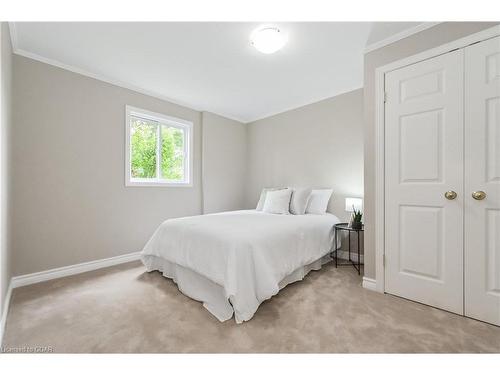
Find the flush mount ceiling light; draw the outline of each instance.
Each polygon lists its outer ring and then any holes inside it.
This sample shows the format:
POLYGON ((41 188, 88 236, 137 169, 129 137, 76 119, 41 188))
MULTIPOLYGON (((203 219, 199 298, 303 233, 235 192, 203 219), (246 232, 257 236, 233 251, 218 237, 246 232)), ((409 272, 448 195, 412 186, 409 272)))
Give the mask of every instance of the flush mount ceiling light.
POLYGON ((281 49, 286 43, 287 39, 283 32, 279 28, 266 26, 267 27, 261 27, 253 31, 250 37, 251 44, 259 51, 266 54, 271 54, 281 49))

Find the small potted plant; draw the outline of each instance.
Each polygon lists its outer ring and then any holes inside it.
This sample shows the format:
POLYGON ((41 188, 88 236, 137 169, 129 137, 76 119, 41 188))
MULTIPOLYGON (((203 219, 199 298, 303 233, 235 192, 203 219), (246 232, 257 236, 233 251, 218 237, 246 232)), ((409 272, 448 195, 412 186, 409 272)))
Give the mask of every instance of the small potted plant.
POLYGON ((351 227, 354 229, 362 229, 362 217, 363 215, 360 210, 356 210, 353 205, 353 212, 351 222, 351 227))

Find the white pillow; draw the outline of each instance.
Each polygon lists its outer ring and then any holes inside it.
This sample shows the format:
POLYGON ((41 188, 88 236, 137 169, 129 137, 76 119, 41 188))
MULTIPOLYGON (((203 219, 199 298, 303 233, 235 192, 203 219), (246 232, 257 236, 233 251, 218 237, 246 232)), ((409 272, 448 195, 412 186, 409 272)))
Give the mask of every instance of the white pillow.
POLYGON ((268 191, 273 191, 285 189, 287 188, 263 188, 261 192, 260 197, 258 203, 256 207, 256 210, 261 211, 263 210, 265 199, 266 199, 266 195, 268 191))
POLYGON ((328 203, 333 192, 333 189, 318 189, 316 190, 312 190, 306 211, 306 213, 313 214, 325 214, 327 209, 328 203))
POLYGON ((263 208, 263 212, 277 214, 290 214, 289 210, 292 190, 287 188, 287 189, 276 190, 267 192, 263 208))
POLYGON ((302 189, 293 189, 290 205, 290 213, 297 215, 301 215, 305 214, 307 206, 311 193, 311 188, 304 188, 302 189))

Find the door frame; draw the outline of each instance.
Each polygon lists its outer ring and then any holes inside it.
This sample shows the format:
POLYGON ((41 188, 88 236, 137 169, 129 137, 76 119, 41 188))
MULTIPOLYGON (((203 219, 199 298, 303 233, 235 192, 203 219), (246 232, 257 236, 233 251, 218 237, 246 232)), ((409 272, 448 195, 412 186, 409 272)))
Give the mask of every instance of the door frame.
POLYGON ((384 262, 385 248, 385 74, 391 71, 416 63, 447 53, 460 48, 464 48, 469 45, 499 36, 500 36, 500 25, 498 25, 428 50, 390 63, 380 67, 376 68, 375 73, 375 224, 375 264, 376 268, 375 279, 375 290, 381 293, 385 293, 385 266, 384 262))

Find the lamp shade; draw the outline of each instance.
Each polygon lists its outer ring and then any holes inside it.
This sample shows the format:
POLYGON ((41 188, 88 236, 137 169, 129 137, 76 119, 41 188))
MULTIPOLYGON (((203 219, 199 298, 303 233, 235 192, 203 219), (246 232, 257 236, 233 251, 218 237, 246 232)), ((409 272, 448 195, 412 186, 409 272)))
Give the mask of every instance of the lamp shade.
POLYGON ((346 198, 345 201, 345 211, 349 212, 353 212, 353 208, 357 210, 362 210, 363 200, 360 198, 346 198))

